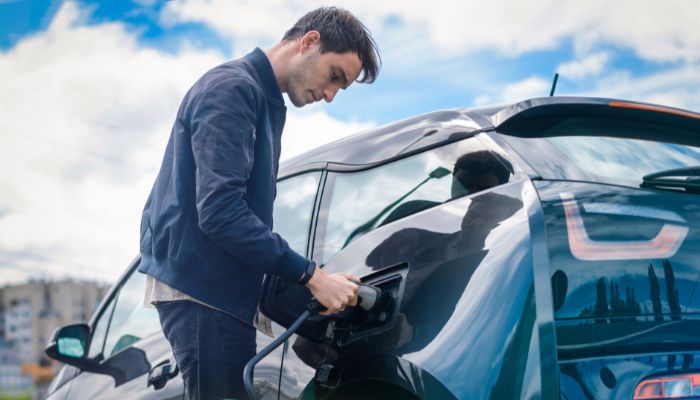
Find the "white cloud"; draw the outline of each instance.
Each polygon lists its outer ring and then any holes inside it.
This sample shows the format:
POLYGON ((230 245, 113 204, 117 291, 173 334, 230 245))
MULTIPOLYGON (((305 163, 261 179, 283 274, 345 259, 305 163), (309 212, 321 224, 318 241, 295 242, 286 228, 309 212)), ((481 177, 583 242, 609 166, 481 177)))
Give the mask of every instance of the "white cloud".
POLYGON ((209 0, 205 1, 172 1, 167 3, 161 15, 161 22, 166 26, 184 22, 199 22, 207 24, 224 36, 236 40, 234 51, 236 57, 244 55, 254 46, 270 46, 279 41, 284 33, 295 22, 294 17, 304 13, 305 9, 303 3, 296 3, 283 0, 267 0, 263 2, 254 4, 248 0, 209 0))
POLYGON ((480 106, 488 104, 492 102, 493 101, 491 97, 487 95, 479 95, 473 100, 473 104, 476 106, 480 106))
POLYGON ((607 52, 601 52, 592 54, 582 59, 568 62, 561 64, 556 68, 563 78, 572 79, 579 79, 600 74, 610 58, 610 54, 607 52))
POLYGON ((282 160, 288 159, 302 153, 311 148, 335 141, 344 137, 373 127, 375 124, 371 122, 343 122, 333 118, 324 112, 313 109, 308 110, 289 110, 287 120, 282 138, 282 160))
POLYGON ((692 110, 700 111, 700 64, 695 64, 675 68, 643 76, 634 76, 626 71, 619 71, 597 81, 595 89, 582 94, 587 95, 618 98, 642 101, 692 110))
MULTIPOLYGON (((0 76, 9 77, 0 81, 0 192, 0 282, 24 279, 29 275, 61 276, 68 275, 114 280, 138 251, 138 228, 142 208, 157 172, 175 113, 185 91, 206 70, 226 60, 221 53, 185 47, 173 55, 138 46, 135 36, 119 23, 85 25, 86 13, 72 2, 65 2, 46 31, 24 39, 13 49, 0 54, 0 76)), ((362 124, 343 124, 318 111, 310 114, 290 114, 284 139, 287 153, 298 153, 320 141, 366 126, 362 124)))
POLYGON ((512 84, 506 85, 503 90, 502 99, 508 102, 513 102, 523 100, 534 97, 541 97, 549 95, 550 83, 539 77, 531 77, 512 84))
POLYGON ((0 81, 0 129, 3 133, 0 149, 0 167, 4 172, 0 178, 3 195, 2 205, 10 210, 0 221, 0 253, 12 270, 0 266, 0 281, 27 277, 17 268, 26 268, 27 273, 45 269, 47 275, 71 275, 114 279, 137 252, 138 216, 160 161, 160 150, 163 146, 176 108, 191 79, 222 60, 221 54, 184 49, 174 56, 139 47, 135 39, 120 24, 84 25, 85 13, 72 2, 64 3, 46 31, 23 40, 14 48, 0 55, 0 75, 11 78, 0 81))
MULTIPOLYGON (((700 65, 687 65, 643 76, 635 76, 628 71, 618 70, 591 82, 593 89, 583 91, 562 93, 557 89, 557 94, 571 96, 589 96, 622 99, 652 103, 695 111, 700 111, 700 65)), ((498 91, 493 91, 493 96, 483 95, 476 98, 490 101, 494 99, 504 102, 514 102, 530 98, 548 96, 552 83, 538 76, 534 76, 511 84, 507 84, 498 91)))
MULTIPOLYGON (((531 96, 546 96, 551 86, 550 79, 529 79, 509 84, 490 75, 492 63, 515 62, 515 57, 525 53, 545 50, 558 51, 572 44, 575 57, 568 62, 555 61, 564 79, 577 80, 580 88, 591 87, 594 78, 606 74, 597 90, 580 89, 588 93, 637 99, 666 101, 680 107, 697 108, 697 91, 691 80, 685 89, 680 79, 658 76, 647 78, 638 75, 623 82, 613 82, 610 87, 620 89, 619 93, 603 87, 603 83, 618 75, 610 66, 610 60, 622 49, 633 50, 640 58, 656 62, 659 67, 682 71, 693 68, 700 62, 700 29, 696 29, 697 17, 700 13, 700 2, 693 0, 673 0, 665 2, 640 2, 636 0, 565 2, 546 0, 515 2, 504 0, 467 0, 460 2, 445 0, 422 2, 355 0, 341 0, 334 4, 350 10, 368 26, 378 40, 384 61, 384 74, 390 72, 395 79, 443 81, 476 93, 473 104, 480 105, 496 101, 510 101, 531 96), (673 81, 672 86, 651 91, 633 87, 637 79, 646 84, 673 81), (470 58, 469 53, 480 50, 488 50, 486 56, 470 58), (513 61, 488 55, 494 51, 508 57, 513 57, 513 61)), ((163 16, 169 23, 196 22, 207 24, 234 42, 237 54, 256 45, 273 45, 303 12, 328 4, 315 0, 309 2, 273 0, 259 0, 253 8, 244 0, 181 0, 168 3, 163 16)))
MULTIPOLYGON (((640 2, 636 0, 565 2, 550 0, 515 2, 507 0, 471 0, 456 2, 449 0, 434 0, 430 2, 408 2, 396 0, 377 1, 371 0, 340 0, 337 5, 351 10, 373 30, 381 33, 383 21, 390 17, 397 17, 414 31, 424 33, 418 40, 428 40, 445 52, 458 53, 481 49, 495 49, 504 54, 515 56, 529 51, 553 49, 569 39, 583 52, 599 43, 611 43, 632 49, 643 58, 660 61, 692 61, 700 59, 700 32, 697 28, 697 17, 700 13, 700 2, 693 0, 677 0, 662 2, 640 2)), ((164 19, 170 23, 185 22, 204 22, 230 38, 243 39, 253 37, 276 41, 292 23, 305 12, 324 4, 320 1, 258 0, 253 8, 247 0, 181 0, 168 3, 164 19)), ((415 42, 407 42, 405 46, 412 46, 415 42)))
POLYGON ((629 47, 635 50, 638 55, 645 59, 661 61, 683 61, 690 62, 700 60, 700 30, 697 29, 698 19, 700 15, 700 2, 692 0, 681 0, 658 2, 641 2, 633 0, 611 2, 601 1, 600 14, 595 16, 598 20, 591 20, 593 28, 589 31, 579 31, 584 36, 588 36, 588 40, 594 41, 597 39, 629 47))

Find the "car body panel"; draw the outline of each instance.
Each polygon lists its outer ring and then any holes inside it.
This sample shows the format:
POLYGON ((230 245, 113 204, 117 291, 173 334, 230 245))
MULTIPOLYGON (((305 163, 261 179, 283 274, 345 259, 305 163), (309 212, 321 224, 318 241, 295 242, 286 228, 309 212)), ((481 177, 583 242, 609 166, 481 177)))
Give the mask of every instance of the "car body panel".
POLYGON ((546 217, 552 272, 560 270, 568 276, 568 292, 558 295, 566 297, 556 312, 557 320, 583 318, 606 318, 612 315, 678 315, 700 313, 700 294, 695 291, 700 267, 697 263, 700 250, 700 205, 697 196, 588 183, 536 181, 546 217), (604 299, 596 299, 598 282, 604 280, 608 292, 610 283, 619 286, 621 300, 627 295, 641 303, 641 310, 616 310, 610 314, 601 314, 605 307, 595 308, 604 299), (666 240, 654 247, 644 246, 668 231, 666 240), (650 298, 652 292, 659 292, 658 299, 650 298), (581 232, 575 224, 582 221, 581 232), (568 209, 578 213, 566 215, 568 209), (613 246, 615 251, 608 251, 608 245, 613 246), (677 292, 671 299, 666 294, 677 292), (656 301, 660 307, 652 307, 656 301))
POLYGON ((449 141, 451 137, 479 130, 481 126, 458 110, 452 110, 429 113, 366 131, 314 149, 280 163, 280 177, 284 177, 292 170, 317 163, 330 161, 337 164, 360 165, 369 165, 416 151, 434 144, 449 141))
MULTIPOLYGON (((115 380, 112 376, 87 372, 81 372, 72 379, 68 399, 89 399, 93 398, 110 399, 138 398, 145 399, 180 399, 183 395, 183 386, 179 374, 167 382, 163 389, 155 390, 153 386, 147 387, 147 372, 154 366, 170 358, 171 364, 175 364, 171 349, 161 332, 157 332, 121 351, 131 351, 130 356, 118 363, 111 364, 125 375, 132 374, 137 371, 142 373, 127 381, 120 385, 116 385, 115 380)), ((110 359, 104 361, 109 363, 110 359)))
POLYGON ((73 377, 80 371, 76 368, 69 365, 63 365, 52 381, 47 390, 47 400, 65 400, 68 395, 73 377))
POLYGON ((700 352, 677 352, 667 353, 649 352, 623 356, 573 360, 562 362, 561 367, 561 390, 563 399, 632 399, 636 385, 643 379, 655 376, 665 376, 681 374, 685 372, 697 372, 700 368, 700 352))
POLYGON ((700 209, 697 196, 592 183, 557 181, 540 181, 535 183, 542 202, 546 222, 555 310, 558 356, 560 365, 562 393, 569 398, 631 398, 636 384, 647 377, 696 371, 700 366, 698 359, 700 348, 700 295, 698 288, 700 277, 700 209), (655 247, 648 244, 668 227, 678 227, 663 244, 655 247), (583 243, 575 237, 581 234, 571 222, 579 218, 588 241, 583 243), (591 247, 587 253, 579 249, 586 246, 591 247), (615 251, 609 252, 606 244, 610 244, 615 251), (566 214, 574 207, 577 213, 566 214))
MULTIPOLYGON (((437 379, 425 371, 401 358, 378 354, 361 354, 354 356, 345 357, 336 361, 334 367, 338 374, 342 374, 342 378, 334 388, 322 387, 314 381, 310 382, 301 395, 300 399, 308 399, 323 398, 336 392, 346 390, 350 386, 361 386, 369 382, 376 382, 389 383, 393 386, 404 389, 407 394, 415 396, 421 399, 432 399, 451 400, 456 398, 437 379)), ((372 393, 376 397, 381 397, 383 393, 372 393)))
MULTIPOLYGON (((362 277, 370 277, 369 282, 381 279, 383 273, 388 275, 404 274, 398 311, 388 328, 342 346, 296 339, 285 359, 285 371, 313 370, 322 359, 340 369, 341 385, 345 376, 353 376, 352 370, 368 367, 360 362, 353 364, 352 360, 360 355, 372 356, 385 355, 435 379, 457 398, 512 397, 541 393, 540 358, 536 320, 532 251, 525 201, 536 201, 530 181, 524 179, 464 198, 458 199, 383 226, 353 241, 323 268, 329 272, 347 272, 362 277), (522 197, 529 191, 528 200, 522 197)), ((291 393, 299 393, 309 382, 295 378, 298 388, 291 393)), ((380 380, 391 381, 406 388, 395 376, 379 376, 380 380)))
POLYGON ((496 129, 505 134, 525 137, 545 134, 547 130, 566 120, 585 118, 603 118, 618 122, 627 119, 643 125, 650 123, 663 125, 670 129, 661 140, 670 140, 680 143, 698 143, 700 133, 700 114, 673 108, 656 106, 652 104, 607 98, 575 97, 558 96, 530 99, 511 104, 471 109, 458 109, 432 112, 371 129, 316 148, 280 163, 280 178, 304 169, 323 169, 326 163, 335 163, 341 165, 372 165, 454 140, 461 135, 496 129), (618 104, 629 104, 627 108, 618 104))
MULTIPOLYGON (((700 121, 700 114, 695 113, 684 110, 645 103, 605 98, 598 98, 557 96, 530 99, 506 106, 501 110, 487 117, 494 127, 504 133, 524 136, 541 135, 553 136, 564 122, 577 119, 589 119, 625 121, 639 123, 642 128, 644 124, 657 124, 664 125, 673 132, 660 139, 680 143, 697 143, 700 121)), ((605 134, 617 135, 626 133, 613 130, 605 134)), ((472 112, 479 113, 479 109, 472 112)))

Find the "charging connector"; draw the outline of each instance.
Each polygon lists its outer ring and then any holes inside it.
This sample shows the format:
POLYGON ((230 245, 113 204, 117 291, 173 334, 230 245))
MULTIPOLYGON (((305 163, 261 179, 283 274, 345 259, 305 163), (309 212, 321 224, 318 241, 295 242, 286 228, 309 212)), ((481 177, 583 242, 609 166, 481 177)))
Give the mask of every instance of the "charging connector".
MULTIPOLYGON (((288 329, 252 358, 244 367, 243 376, 244 385, 248 396, 251 400, 258 398, 254 388, 253 379, 254 366, 282 344, 310 317, 325 309, 323 306, 314 299, 307 304, 306 308, 298 318, 290 325, 288 329)), ((382 307, 391 302, 391 294, 385 293, 382 289, 365 284, 358 283, 358 302, 357 306, 368 313, 374 313, 382 307)), ((328 318, 334 318, 334 315, 328 318)))

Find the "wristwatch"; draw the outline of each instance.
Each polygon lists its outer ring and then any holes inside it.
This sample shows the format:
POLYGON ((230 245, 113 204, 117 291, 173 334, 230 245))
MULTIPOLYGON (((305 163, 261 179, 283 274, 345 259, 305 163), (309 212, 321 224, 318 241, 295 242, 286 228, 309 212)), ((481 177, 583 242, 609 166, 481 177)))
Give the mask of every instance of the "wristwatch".
POLYGON ((306 285, 313 275, 315 271, 316 267, 316 263, 314 261, 310 261, 306 269, 298 281, 298 283, 302 285, 306 285))

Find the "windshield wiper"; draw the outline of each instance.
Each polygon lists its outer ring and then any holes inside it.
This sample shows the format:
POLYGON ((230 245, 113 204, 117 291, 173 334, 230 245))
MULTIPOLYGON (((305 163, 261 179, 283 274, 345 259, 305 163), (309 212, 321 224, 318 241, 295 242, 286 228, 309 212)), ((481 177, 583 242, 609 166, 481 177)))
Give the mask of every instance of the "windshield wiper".
POLYGON ((683 168, 671 169, 650 174, 644 176, 640 187, 645 188, 678 191, 683 191, 686 193, 700 194, 700 166, 692 166, 683 168))

